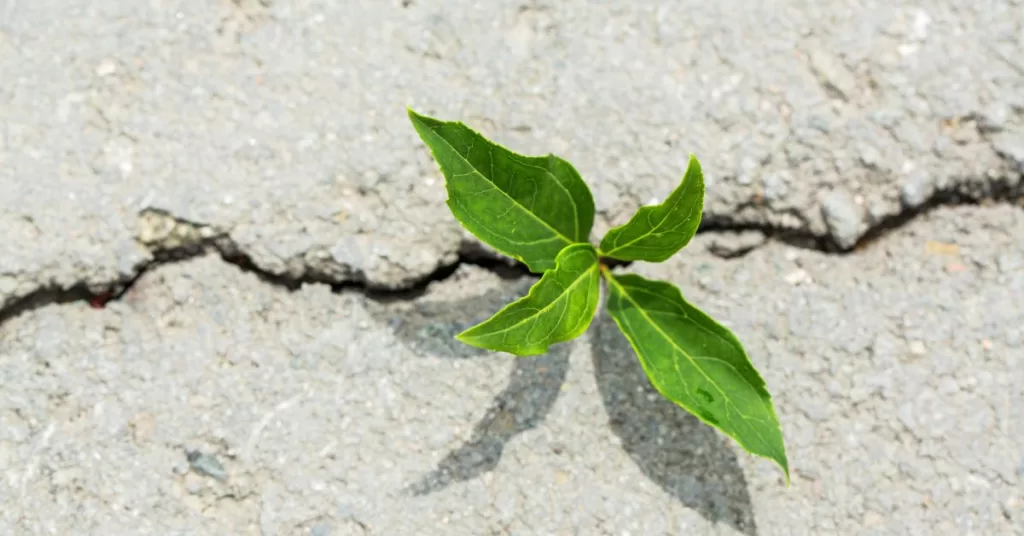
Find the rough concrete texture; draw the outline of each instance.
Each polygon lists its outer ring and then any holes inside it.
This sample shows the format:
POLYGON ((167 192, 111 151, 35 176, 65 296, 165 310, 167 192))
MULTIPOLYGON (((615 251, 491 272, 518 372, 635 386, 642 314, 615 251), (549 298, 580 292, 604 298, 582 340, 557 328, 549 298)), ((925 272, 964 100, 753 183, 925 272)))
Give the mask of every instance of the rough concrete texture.
POLYGON ((0 532, 7 534, 522 534, 782 534, 1021 534, 1024 529, 1024 370, 1019 366, 1024 342, 1024 210, 1005 207, 938 209, 849 258, 773 243, 730 261, 708 253, 709 235, 700 235, 684 255, 663 265, 633 266, 638 272, 677 282, 689 298, 735 329, 773 390, 793 467, 793 486, 786 488, 775 465, 750 456, 652 391, 624 339, 603 315, 583 338, 534 359, 475 351, 450 336, 526 291, 531 279, 509 280, 468 265, 413 300, 378 301, 315 283, 290 292, 211 255, 155 268, 102 311, 81 303, 40 307, 11 318, 2 328, 0 419, 0 532))
POLYGON ((83 283, 97 289, 131 277, 153 254, 139 243, 139 213, 148 207, 217 231, 266 272, 402 288, 457 260, 466 236, 443 209, 441 177, 405 117, 405 106, 446 119, 461 119, 517 151, 534 154, 552 151, 574 163, 593 187, 600 212, 595 236, 626 219, 638 206, 665 197, 681 176, 689 151, 699 155, 708 173, 708 225, 795 231, 847 247, 884 219, 935 198, 1005 196, 1019 185, 1024 156, 1024 72, 1021 1, 851 4, 843 1, 725 2, 522 2, 189 0, 152 2, 7 0, 0 9, 0 192, 0 224, 8 238, 0 250, 0 304, 42 289, 83 283))
POLYGON ((4 0, 0 7, 0 349, 0 534, 303 534, 312 535, 501 534, 1024 534, 1024 214, 1019 205, 1024 167, 1024 5, 1018 0, 869 3, 793 0, 775 2, 395 1, 229 0, 4 0), (504 145, 526 154, 556 153, 574 164, 592 187, 599 211, 594 238, 675 187, 691 151, 704 163, 708 186, 704 231, 679 259, 629 268, 678 283, 688 297, 737 331, 774 392, 794 471, 788 490, 772 464, 752 457, 652 392, 625 341, 603 315, 584 337, 533 360, 476 352, 451 337, 525 291, 533 279, 480 258, 492 255, 457 225, 446 208, 442 177, 405 117, 405 105, 439 118, 463 120, 504 145), (116 293, 103 310, 86 304, 96 293, 116 293))

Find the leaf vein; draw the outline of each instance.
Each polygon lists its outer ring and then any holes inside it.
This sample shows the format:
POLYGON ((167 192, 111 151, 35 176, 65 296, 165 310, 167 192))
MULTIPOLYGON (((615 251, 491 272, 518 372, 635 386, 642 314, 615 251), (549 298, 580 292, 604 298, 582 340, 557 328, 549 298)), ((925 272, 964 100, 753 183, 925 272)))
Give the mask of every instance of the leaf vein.
MULTIPOLYGON (((494 184, 493 180, 490 180, 477 170, 468 159, 459 152, 451 142, 440 133, 436 127, 432 126, 427 126, 443 143, 449 147, 453 154, 459 158, 471 168, 474 169, 475 174, 480 176, 485 181, 494 184)), ((528 215, 570 244, 576 241, 565 236, 547 222, 529 210, 524 210, 528 215)), ((508 193, 498 187, 497 190, 503 194, 510 201, 516 205, 522 206, 522 204, 508 193)), ((568 190, 555 177, 554 183, 558 185, 560 189, 569 194, 568 190)), ((513 156, 510 158, 529 167, 539 168, 537 166, 533 166, 520 161, 514 154, 510 152, 513 156)), ((467 156, 475 145, 475 138, 469 145, 469 149, 466 150, 467 156)), ((576 213, 576 204, 570 193, 569 197, 574 209, 574 213, 576 213)), ((498 234, 489 229, 488 229, 492 234, 498 234)), ((468 212, 467 207, 461 207, 468 212)), ((481 223, 477 219, 476 223, 481 223)), ((546 172, 551 175, 550 171, 546 172)), ((574 221, 578 220, 577 216, 574 221)))
MULTIPOLYGON (((654 319, 630 296, 628 292, 623 292, 624 298, 632 303, 640 315, 644 316, 650 324, 664 340, 683 356, 690 360, 694 367, 723 397, 727 405, 732 406, 735 411, 742 416, 744 415, 735 405, 721 386, 712 378, 695 362, 694 358, 676 343, 672 337, 668 335, 654 319)), ((627 287, 617 282, 615 283, 625 290, 627 288, 632 288, 636 289, 639 287, 627 287)), ((764 442, 764 438, 758 433, 758 437, 764 442)), ((650 295, 656 295, 652 293, 646 292, 650 295)))

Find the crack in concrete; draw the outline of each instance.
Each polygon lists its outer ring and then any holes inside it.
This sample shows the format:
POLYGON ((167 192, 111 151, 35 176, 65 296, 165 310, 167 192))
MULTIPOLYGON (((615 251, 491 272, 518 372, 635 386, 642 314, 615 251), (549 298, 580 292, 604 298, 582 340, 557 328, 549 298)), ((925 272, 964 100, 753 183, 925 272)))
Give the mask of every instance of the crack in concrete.
POLYGON ((901 212, 883 218, 871 225, 851 248, 844 248, 828 235, 822 236, 802 228, 785 228, 766 223, 753 223, 737 222, 725 217, 705 217, 697 233, 734 233, 755 232, 764 235, 765 239, 754 245, 730 251, 710 249, 711 253, 721 258, 728 259, 740 258, 771 242, 780 242, 795 248, 817 251, 826 254, 842 256, 855 254, 876 243, 914 221, 937 209, 962 206, 1020 205, 1024 209, 1024 181, 1017 186, 1011 187, 1005 184, 989 184, 992 189, 986 196, 977 196, 965 193, 959 188, 935 191, 927 201, 915 207, 904 207, 901 212))
MULTIPOLYGON (((275 273, 260 266, 235 243, 228 232, 203 224, 187 221, 160 210, 149 208, 139 213, 140 231, 136 240, 151 252, 153 258, 137 267, 134 274, 107 282, 104 291, 97 292, 82 282, 69 287, 51 285, 35 291, 0 308, 0 326, 23 313, 50 305, 87 302, 97 309, 122 298, 140 278, 160 266, 210 254, 219 255, 223 260, 259 277, 265 283, 294 291, 307 284, 328 284, 334 292, 355 291, 381 302, 412 300, 422 295, 432 283, 444 281, 464 265, 474 265, 496 273, 506 279, 539 278, 523 265, 498 256, 472 243, 463 244, 455 261, 444 265, 398 289, 376 285, 363 274, 333 260, 315 264, 307 263, 299 275, 275 273)), ((1018 204, 1024 208, 1024 188, 1018 186, 997 191, 984 198, 975 198, 954 190, 936 192, 923 204, 877 222, 849 249, 843 249, 827 236, 819 236, 807 230, 782 228, 767 224, 734 222, 722 217, 705 217, 697 234, 743 235, 760 234, 764 239, 749 241, 735 248, 708 247, 710 253, 724 259, 738 259, 772 242, 781 242, 793 247, 835 255, 850 255, 859 252, 931 211, 945 207, 971 205, 1018 204)), ((615 263, 627 266, 632 263, 615 263)))
POLYGON ((210 226, 187 221, 156 209, 144 209, 139 215, 140 231, 136 240, 150 251, 154 258, 137 266, 133 275, 112 280, 101 285, 105 290, 97 292, 82 282, 68 288, 52 285, 37 290, 0 309, 0 325, 21 314, 50 305, 61 305, 76 302, 88 302, 95 308, 102 308, 109 302, 119 300, 129 292, 136 282, 148 273, 164 265, 184 261, 205 255, 219 255, 222 260, 256 276, 265 283, 295 292, 307 284, 324 284, 330 286, 333 292, 355 291, 381 302, 412 300, 422 295, 431 283, 448 279, 461 265, 475 265, 510 279, 529 276, 538 277, 521 264, 511 264, 500 258, 482 252, 479 248, 463 247, 454 262, 440 266, 432 272, 399 289, 378 286, 366 280, 364 275, 334 263, 320 266, 308 265, 301 275, 278 274, 259 266, 234 241, 228 233, 210 226))

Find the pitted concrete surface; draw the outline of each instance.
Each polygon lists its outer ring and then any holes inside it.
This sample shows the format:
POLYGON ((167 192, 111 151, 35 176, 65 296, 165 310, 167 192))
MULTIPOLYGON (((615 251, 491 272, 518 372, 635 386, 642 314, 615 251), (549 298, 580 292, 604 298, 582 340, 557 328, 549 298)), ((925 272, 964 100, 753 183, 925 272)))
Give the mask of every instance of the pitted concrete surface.
POLYGON ((536 359, 479 353, 449 337, 527 290, 530 280, 504 280, 480 268, 465 267, 418 298, 386 303, 312 284, 290 293, 211 255, 161 267, 143 276, 124 298, 96 311, 81 303, 47 306, 20 315, 2 326, 0 421, 0 487, 3 534, 780 534, 1020 534, 1024 527, 1024 435, 1022 345, 1024 318, 1024 210, 1008 207, 940 209, 848 259, 772 243, 734 261, 707 254, 707 234, 669 264, 634 267, 641 273, 674 281, 696 303, 728 323, 742 339, 775 395, 793 467, 793 486, 786 488, 775 465, 748 455, 653 392, 625 340, 603 316, 584 337, 536 359))
POLYGON ((1019 1, 865 4, 797 0, 753 6, 748 2, 527 2, 179 0, 157 2, 5 0, 0 11, 0 185, 5 242, 0 251, 0 304, 37 290, 83 283, 97 289, 130 277, 153 255, 139 243, 139 213, 150 207, 196 225, 213 226, 266 272, 402 288, 456 261, 466 236, 443 208, 441 177, 405 117, 405 105, 442 118, 462 120, 521 153, 555 152, 576 165, 594 190, 600 214, 594 236, 626 219, 639 206, 665 196, 678 181, 690 152, 699 155, 708 174, 707 221, 717 226, 743 225, 811 234, 849 248, 873 225, 938 196, 1004 196, 1019 186, 1024 156, 1024 68, 1022 34, 1024 7, 1019 1))
POLYGON ((634 534, 1024 534, 1024 213, 1019 202, 1024 157, 1024 5, 1019 0, 861 5, 842 2, 528 2, 177 0, 147 2, 0 0, 0 365, 0 534, 634 534), (702 160, 708 183, 704 233, 672 262, 628 268, 675 282, 686 296, 737 331, 775 395, 794 471, 790 489, 770 463, 752 457, 653 393, 621 335, 601 316, 585 337, 532 360, 480 353, 451 338, 525 292, 532 280, 464 263, 483 252, 446 211, 442 178, 405 117, 406 105, 438 118, 462 120, 519 153, 556 153, 573 163, 591 186, 599 209, 594 238, 677 185, 690 151, 702 160), (79 298, 125 288, 128 292, 96 310, 79 298), (423 289, 423 293, 368 294, 360 289, 423 289))

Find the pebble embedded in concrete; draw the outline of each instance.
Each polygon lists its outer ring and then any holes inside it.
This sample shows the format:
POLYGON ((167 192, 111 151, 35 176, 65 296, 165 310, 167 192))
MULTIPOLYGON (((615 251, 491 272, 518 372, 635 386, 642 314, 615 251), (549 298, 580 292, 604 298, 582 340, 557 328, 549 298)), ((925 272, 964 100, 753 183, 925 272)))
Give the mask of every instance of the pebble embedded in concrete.
POLYGON ((838 246, 843 249, 848 249, 854 246, 865 229, 864 218, 864 209, 856 203, 851 196, 841 191, 834 191, 827 194, 822 201, 822 213, 829 231, 830 235, 838 246))
POLYGON ((923 170, 919 170, 911 173, 902 186, 900 192, 900 198, 903 206, 909 209, 916 209, 925 203, 933 193, 934 187, 934 183, 929 173, 923 170))

